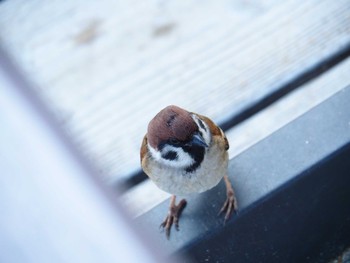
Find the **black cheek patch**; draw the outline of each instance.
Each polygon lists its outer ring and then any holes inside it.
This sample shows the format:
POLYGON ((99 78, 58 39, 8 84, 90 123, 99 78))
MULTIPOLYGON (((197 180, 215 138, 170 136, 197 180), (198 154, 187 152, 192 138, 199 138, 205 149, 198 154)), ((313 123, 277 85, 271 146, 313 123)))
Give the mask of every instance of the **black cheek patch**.
POLYGON ((163 158, 171 161, 176 160, 178 157, 177 153, 174 151, 169 151, 164 155, 162 155, 163 158))
POLYGON ((196 171, 196 170, 201 164, 204 158, 205 150, 205 148, 201 146, 196 146, 194 147, 183 147, 183 150, 191 155, 191 156, 194 160, 194 163, 190 166, 185 169, 186 172, 188 173, 192 173, 196 171))

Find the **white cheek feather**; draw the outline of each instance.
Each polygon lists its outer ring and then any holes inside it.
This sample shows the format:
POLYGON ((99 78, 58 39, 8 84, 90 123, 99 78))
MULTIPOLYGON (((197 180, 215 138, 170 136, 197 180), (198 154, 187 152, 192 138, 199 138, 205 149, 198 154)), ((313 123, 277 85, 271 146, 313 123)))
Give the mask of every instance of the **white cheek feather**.
POLYGON ((148 146, 149 150, 154 159, 161 164, 172 167, 178 168, 182 168, 190 166, 194 163, 194 161, 191 156, 187 153, 183 151, 183 149, 178 147, 174 147, 170 145, 166 145, 162 150, 161 152, 158 151, 149 145, 148 146), (174 160, 168 160, 163 158, 161 154, 165 155, 171 151, 176 152, 177 156, 178 157, 174 160))
POLYGON ((202 136, 205 141, 207 145, 210 145, 211 139, 211 134, 208 126, 205 122, 205 121, 199 119, 196 115, 192 114, 191 116, 196 123, 198 127, 200 132, 201 132, 202 136), (203 124, 205 128, 202 128, 201 122, 203 124))

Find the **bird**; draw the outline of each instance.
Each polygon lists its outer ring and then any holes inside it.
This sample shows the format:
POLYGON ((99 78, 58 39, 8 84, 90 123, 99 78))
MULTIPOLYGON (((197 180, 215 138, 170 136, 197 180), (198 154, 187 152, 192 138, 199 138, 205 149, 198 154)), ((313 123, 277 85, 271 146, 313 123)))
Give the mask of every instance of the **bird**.
POLYGON ((223 179, 226 187, 226 199, 218 214, 225 213, 224 224, 238 208, 234 190, 228 176, 228 155, 229 143, 225 134, 222 129, 218 126, 209 118, 204 116, 184 109, 174 105, 170 105, 161 110, 149 123, 147 129, 147 133, 143 138, 140 151, 141 167, 146 174, 155 184, 160 189, 171 194, 169 210, 166 217, 160 226, 165 232, 168 240, 173 223, 175 225, 175 229, 179 231, 179 221, 180 215, 187 203, 184 198, 176 205, 176 196, 181 195, 181 196, 195 193, 201 193, 214 187, 223 179))

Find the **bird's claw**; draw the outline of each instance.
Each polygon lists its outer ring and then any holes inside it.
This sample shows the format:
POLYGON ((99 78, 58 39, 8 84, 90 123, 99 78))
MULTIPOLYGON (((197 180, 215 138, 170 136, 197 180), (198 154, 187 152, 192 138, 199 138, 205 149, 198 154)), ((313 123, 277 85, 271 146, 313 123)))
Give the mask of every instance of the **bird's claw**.
POLYGON ((224 219, 224 223, 225 225, 228 219, 229 219, 233 212, 237 210, 238 208, 237 202, 233 190, 232 191, 231 189, 227 191, 227 197, 224 203, 218 214, 219 215, 226 211, 224 219))
POLYGON ((164 221, 160 224, 160 228, 164 230, 167 238, 168 240, 170 237, 170 231, 173 224, 175 225, 175 228, 178 232, 179 230, 179 217, 186 204, 187 203, 185 199, 183 199, 178 203, 180 204, 176 205, 170 206, 168 214, 164 221))

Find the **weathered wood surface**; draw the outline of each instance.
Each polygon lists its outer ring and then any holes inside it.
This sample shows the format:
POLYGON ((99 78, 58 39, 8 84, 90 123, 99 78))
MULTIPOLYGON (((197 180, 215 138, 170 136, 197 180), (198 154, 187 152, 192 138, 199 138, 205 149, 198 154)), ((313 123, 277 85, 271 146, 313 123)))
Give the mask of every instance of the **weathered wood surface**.
POLYGON ((220 122, 249 105, 253 104, 306 70, 345 47, 350 42, 349 13, 350 3, 346 0, 334 0, 288 1, 281 3, 277 1, 263 1, 258 4, 226 1, 185 3, 150 1, 141 3, 106 1, 73 1, 63 3, 59 1, 22 1, 10 0, 0 4, 0 39, 33 82, 37 84, 38 90, 46 100, 83 152, 99 166, 106 180, 114 181, 139 169, 139 146, 150 118, 163 107, 169 104, 175 104, 211 117, 216 121, 220 122))

